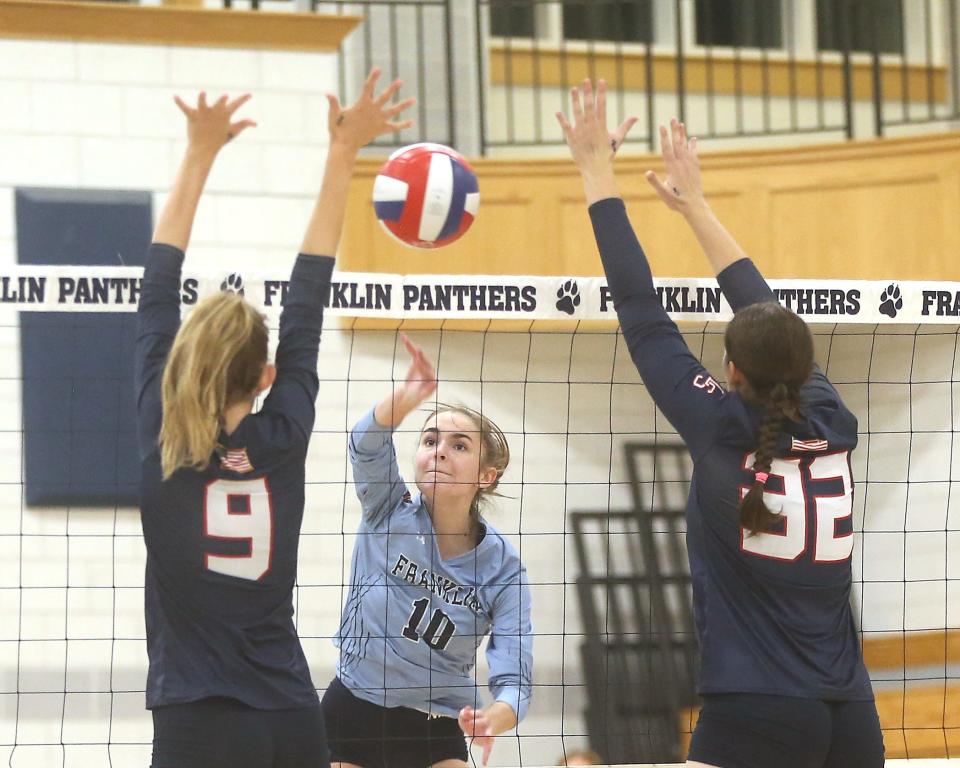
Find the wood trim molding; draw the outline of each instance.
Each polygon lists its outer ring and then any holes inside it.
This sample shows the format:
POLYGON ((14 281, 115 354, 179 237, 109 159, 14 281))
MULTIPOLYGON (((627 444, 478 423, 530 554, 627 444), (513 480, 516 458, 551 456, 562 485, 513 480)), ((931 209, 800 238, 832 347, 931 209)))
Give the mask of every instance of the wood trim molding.
MULTIPOLYGON (((833 60, 789 60, 778 56, 768 57, 765 63, 755 55, 743 56, 738 60, 728 55, 716 54, 709 59, 701 53, 685 56, 684 85, 686 92, 725 95, 761 96, 765 93, 775 98, 838 99, 843 98, 843 68, 841 62, 833 60)), ((587 51, 540 44, 534 49, 531 45, 492 41, 488 44, 490 81, 492 85, 563 88, 579 83, 584 77, 605 78, 613 89, 646 92, 646 55, 639 52, 587 51)), ((912 64, 902 68, 898 63, 882 62, 881 67, 884 99, 945 104, 948 98, 947 67, 912 64)), ((675 54, 656 53, 652 54, 654 91, 671 93, 677 91, 677 60, 675 54)), ((872 64, 868 61, 854 60, 853 65, 853 99, 872 100, 872 64)))
POLYGON ((863 645, 864 660, 868 668, 874 670, 899 670, 908 667, 938 667, 960 664, 960 630, 927 631, 899 633, 864 638, 863 645))
POLYGON ((67 2, 48 0, 0 0, 0 37, 93 42, 321 52, 337 50, 343 39, 363 20, 360 16, 289 13, 211 9, 171 6, 142 6, 113 3, 67 2))

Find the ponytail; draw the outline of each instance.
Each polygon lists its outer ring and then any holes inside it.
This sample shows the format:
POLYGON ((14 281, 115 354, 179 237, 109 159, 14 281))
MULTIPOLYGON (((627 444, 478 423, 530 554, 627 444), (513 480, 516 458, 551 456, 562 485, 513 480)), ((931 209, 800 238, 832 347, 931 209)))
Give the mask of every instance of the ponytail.
POLYGON ((750 489, 741 501, 739 512, 740 525, 752 534, 767 532, 780 516, 768 508, 763 499, 766 480, 771 467, 778 437, 782 427, 785 411, 796 405, 796 397, 792 398, 785 384, 779 382, 771 390, 766 406, 766 413, 759 430, 755 462, 752 467, 755 477, 750 489))
POLYGON ((179 467, 206 470, 216 445, 226 407, 254 395, 266 361, 268 336, 264 318, 240 296, 225 292, 202 301, 182 325, 175 339, 167 360, 161 384, 163 417, 160 435, 163 480, 168 479, 179 467))
POLYGON ((743 398, 764 406, 765 414, 757 435, 756 456, 752 469, 755 475, 748 492, 740 502, 739 513, 741 526, 752 534, 767 532, 780 516, 770 510, 763 501, 765 483, 773 461, 779 435, 787 414, 794 415, 800 411, 800 389, 809 377, 813 367, 813 341, 809 329, 801 318, 775 301, 752 304, 738 311, 727 327, 724 340, 728 359, 732 362, 745 381, 739 392, 743 398))

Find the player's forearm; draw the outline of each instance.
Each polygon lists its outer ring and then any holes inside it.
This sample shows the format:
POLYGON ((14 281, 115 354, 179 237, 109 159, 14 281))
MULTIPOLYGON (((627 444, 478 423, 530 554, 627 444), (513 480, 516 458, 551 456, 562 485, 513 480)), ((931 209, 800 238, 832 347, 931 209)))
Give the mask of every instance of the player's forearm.
POLYGON ((491 735, 497 735, 510 730, 516 727, 518 723, 516 714, 511 706, 505 702, 501 701, 495 701, 484 709, 483 711, 490 725, 491 731, 491 735))
POLYGON ((374 418, 381 427, 393 429, 400 425, 407 416, 420 405, 422 401, 410 398, 405 392, 405 388, 401 385, 376 405, 374 412, 374 418))
POLYGON ((684 218, 694 233, 710 263, 715 275, 718 274, 735 262, 748 256, 704 201, 702 204, 691 207, 683 211, 684 218))
POLYGON ((301 252, 307 254, 335 256, 338 247, 345 215, 348 193, 357 154, 355 149, 340 143, 332 143, 329 148, 321 189, 314 207, 301 247, 301 252))
POLYGON ((629 298, 640 297, 653 308, 662 309, 654 288, 652 274, 646 257, 627 215, 624 202, 618 199, 602 199, 589 207, 589 213, 602 263, 615 304, 619 309, 629 298))
POLYGON ((168 198, 164 206, 154 231, 153 242, 170 245, 185 251, 187 247, 200 198, 217 154, 215 150, 188 145, 186 152, 180 165, 168 198))

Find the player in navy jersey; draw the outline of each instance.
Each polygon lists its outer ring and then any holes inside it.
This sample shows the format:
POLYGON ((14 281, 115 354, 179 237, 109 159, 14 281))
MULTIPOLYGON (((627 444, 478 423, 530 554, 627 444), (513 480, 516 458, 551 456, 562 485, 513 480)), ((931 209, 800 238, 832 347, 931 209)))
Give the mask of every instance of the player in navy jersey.
POLYGON ((333 763, 364 768, 463 768, 468 758, 465 734, 484 750, 482 760, 486 765, 496 735, 516 726, 527 711, 531 692, 532 638, 529 589, 524 568, 515 549, 479 514, 482 497, 493 493, 510 459, 505 435, 486 416, 462 406, 438 406, 421 428, 414 470, 417 493, 411 493, 399 472, 391 433, 436 390, 436 375, 424 352, 403 337, 412 361, 403 383, 360 420, 352 430, 348 447, 363 515, 352 559, 351 589, 344 606, 342 624, 335 641, 341 651, 336 674, 322 701, 333 763), (481 709, 479 690, 472 676, 478 646, 488 634, 489 686, 496 700, 481 709))
POLYGON ((136 348, 136 385, 140 458, 142 463, 141 516, 146 547, 145 606, 149 664, 146 699, 154 721, 153 768, 299 768, 328 765, 320 705, 293 622, 292 596, 304 499, 304 466, 318 388, 317 361, 321 326, 357 150, 377 136, 410 125, 392 121, 412 100, 389 106, 399 80, 374 97, 378 71, 372 71, 356 104, 343 110, 335 96, 329 95, 329 149, 322 187, 293 270, 281 318, 275 365, 267 361, 268 332, 264 318, 240 296, 227 292, 204 300, 180 323, 181 268, 200 195, 220 148, 255 123, 233 117, 250 96, 208 104, 202 92, 195 108, 175 99, 187 119, 189 145, 155 230, 142 281, 136 348), (258 413, 253 413, 254 400, 269 387, 270 391, 258 413))
POLYGON ((864 665, 850 605, 853 534, 850 454, 857 443, 857 421, 813 360, 813 341, 804 321, 780 305, 759 272, 710 210, 701 190, 696 144, 676 121, 660 131, 667 181, 649 172, 646 177, 663 201, 684 216, 698 239, 735 314, 725 333, 727 392, 691 352, 659 302, 647 260, 632 229, 614 177, 612 161, 634 119, 608 133, 603 80, 594 94, 589 80, 571 93, 572 123, 561 114, 557 116, 583 180, 593 228, 624 337, 639 372, 653 399, 686 443, 695 463, 687 509, 687 542, 701 660, 699 688, 704 704, 690 746, 688 766, 731 768, 879 768, 884 762, 883 743, 870 681, 864 665))

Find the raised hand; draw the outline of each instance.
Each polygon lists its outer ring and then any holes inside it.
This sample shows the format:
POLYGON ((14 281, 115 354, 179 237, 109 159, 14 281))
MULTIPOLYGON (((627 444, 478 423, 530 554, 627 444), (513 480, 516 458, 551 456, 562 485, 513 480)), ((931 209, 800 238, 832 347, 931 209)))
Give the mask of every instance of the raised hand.
POLYGON ((376 405, 374 415, 377 422, 383 427, 395 428, 415 409, 437 390, 437 379, 435 370, 421 348, 414 344, 405 334, 401 334, 402 341, 412 359, 402 386, 396 386, 390 394, 376 405))
POLYGON ((209 173, 221 148, 229 141, 245 130, 257 124, 251 119, 233 120, 235 112, 251 98, 248 93, 231 100, 224 94, 213 105, 208 105, 205 92, 199 92, 196 107, 188 105, 178 96, 174 96, 175 103, 187 119, 188 144, 165 204, 158 219, 153 236, 154 242, 164 243, 186 251, 199 200, 209 173))
POLYGON ((666 126, 660 126, 661 151, 667 173, 666 181, 661 181, 653 170, 646 171, 645 177, 665 204, 671 209, 682 213, 694 206, 702 206, 704 202, 701 180, 696 137, 688 139, 684 125, 675 118, 671 120, 669 133, 666 126))
POLYGON ((628 117, 612 132, 608 130, 606 111, 606 85, 603 79, 599 79, 595 95, 590 79, 585 79, 580 87, 571 89, 571 106, 573 121, 572 125, 561 111, 556 116, 575 162, 583 173, 604 169, 610 166, 616 151, 622 144, 627 134, 637 121, 637 117, 628 117))
POLYGON ((378 95, 375 95, 376 84, 382 70, 374 68, 367 77, 361 95, 353 105, 345 109, 341 105, 337 96, 329 93, 326 95, 329 104, 328 123, 331 144, 341 143, 355 151, 381 135, 409 128, 413 123, 413 119, 399 120, 392 119, 417 102, 412 96, 396 104, 388 105, 389 100, 399 91, 402 83, 399 79, 395 80, 378 95))
POLYGON ((495 738, 492 733, 491 724, 483 711, 468 706, 461 710, 458 717, 458 722, 465 735, 471 739, 471 743, 482 748, 482 765, 487 766, 495 738))
POLYGON ((404 384, 405 390, 404 399, 411 404, 419 405, 437 390, 437 377, 433 366, 426 357, 422 349, 413 343, 405 334, 401 334, 401 338, 411 358, 411 363, 406 375, 404 384))
POLYGON ((198 96, 196 108, 191 106, 178 96, 174 96, 175 103, 187 119, 188 140, 190 147, 216 153, 228 142, 248 128, 256 126, 256 122, 250 119, 233 120, 234 115, 241 106, 251 99, 251 94, 244 94, 231 100, 225 95, 220 96, 212 105, 208 105, 206 93, 202 90, 198 96))

